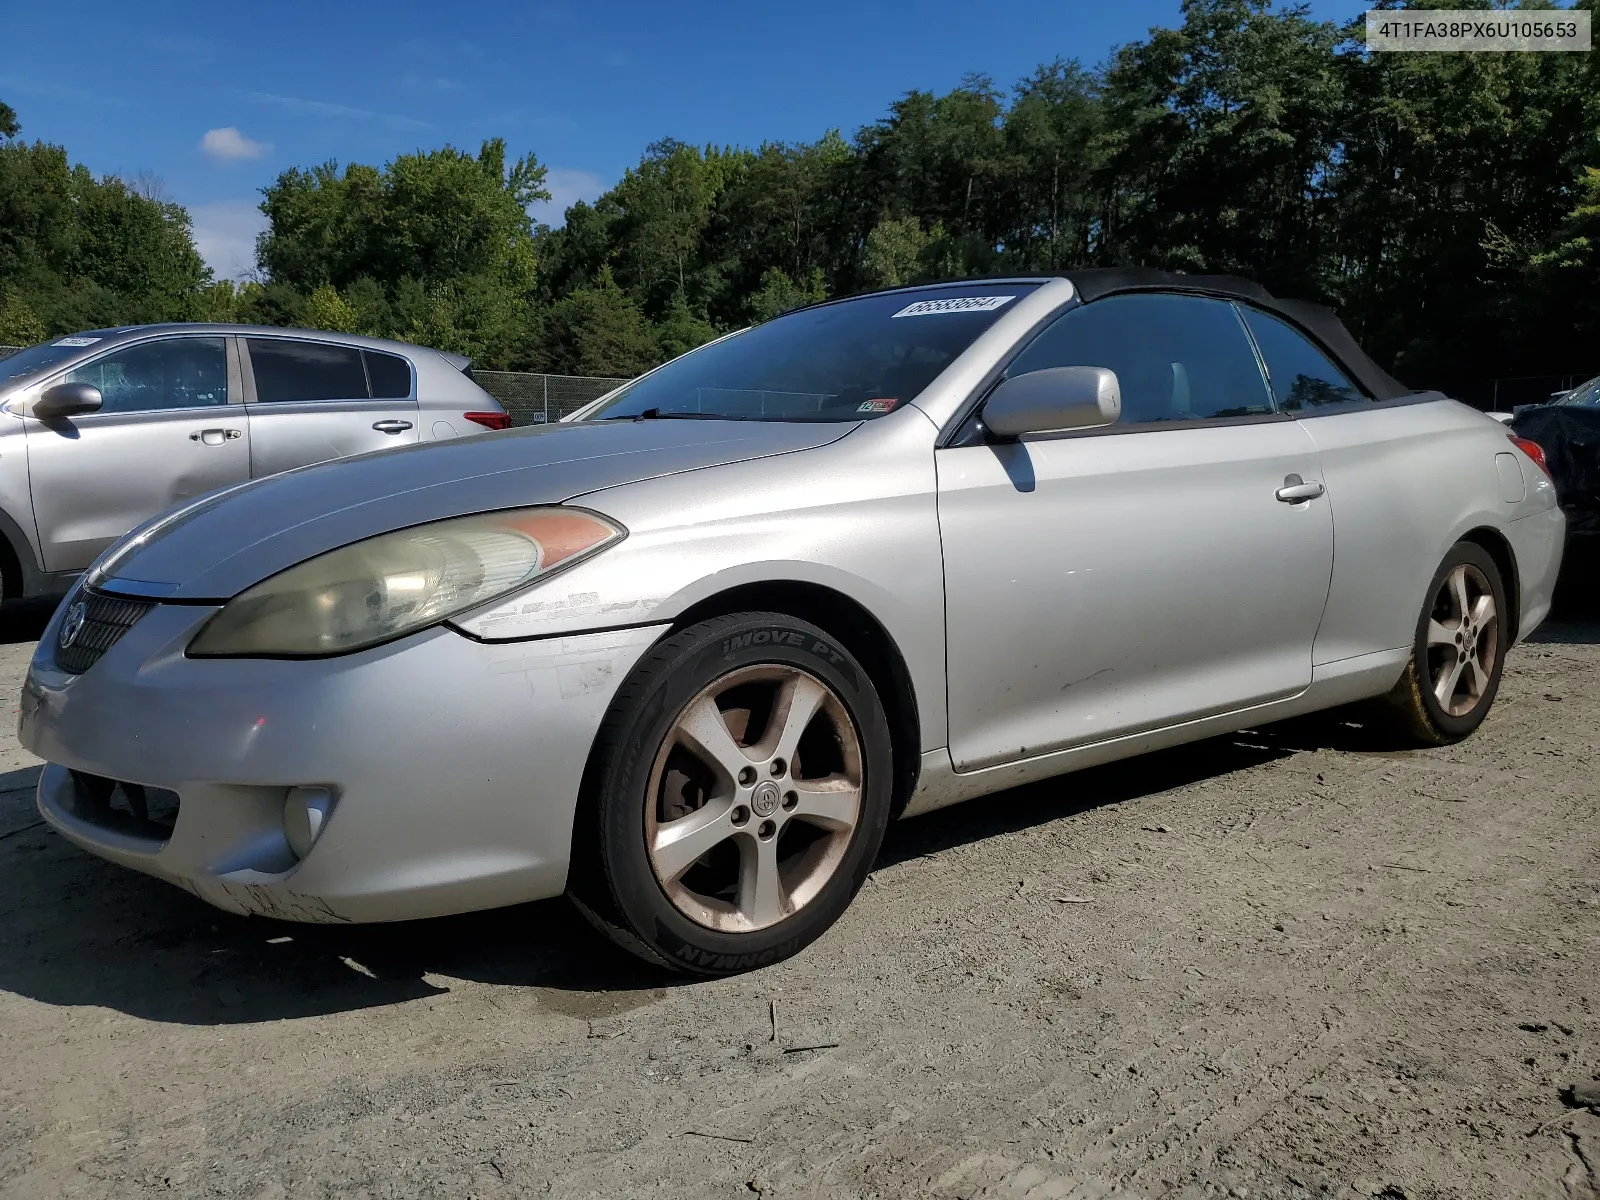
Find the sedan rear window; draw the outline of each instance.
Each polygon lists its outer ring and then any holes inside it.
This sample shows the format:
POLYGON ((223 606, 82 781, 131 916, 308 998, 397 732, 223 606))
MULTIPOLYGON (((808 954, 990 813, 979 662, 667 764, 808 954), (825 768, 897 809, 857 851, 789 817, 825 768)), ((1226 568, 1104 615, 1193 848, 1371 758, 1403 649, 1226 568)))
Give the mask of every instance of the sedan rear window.
POLYGON ((626 387, 590 419, 669 417, 783 421, 853 421, 880 417, 910 401, 1035 284, 1015 282, 965 285, 866 296, 795 311, 687 354, 626 387))

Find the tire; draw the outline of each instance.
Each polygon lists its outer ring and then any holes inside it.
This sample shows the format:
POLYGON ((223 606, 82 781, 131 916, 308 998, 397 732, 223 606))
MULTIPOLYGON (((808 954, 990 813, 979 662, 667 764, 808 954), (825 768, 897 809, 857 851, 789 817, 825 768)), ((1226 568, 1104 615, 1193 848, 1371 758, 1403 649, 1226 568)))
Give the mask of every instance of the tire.
POLYGON ((699 976, 726 976, 776 962, 798 953, 836 922, 862 885, 880 847, 891 809, 893 758, 888 722, 877 692, 862 665, 820 628, 789 615, 754 612, 706 620, 666 638, 643 658, 622 686, 598 734, 580 794, 568 894, 580 911, 613 940, 648 961, 699 976))
POLYGON ((1473 732, 1485 720, 1499 688, 1505 655, 1514 632, 1507 627, 1508 608, 1503 577, 1492 557, 1477 544, 1462 541, 1454 546, 1434 574, 1417 624, 1412 653, 1404 674, 1382 702, 1394 728, 1411 740, 1421 745, 1442 745, 1459 741, 1473 732), (1457 584, 1465 587, 1466 622, 1462 620, 1463 594, 1457 584))

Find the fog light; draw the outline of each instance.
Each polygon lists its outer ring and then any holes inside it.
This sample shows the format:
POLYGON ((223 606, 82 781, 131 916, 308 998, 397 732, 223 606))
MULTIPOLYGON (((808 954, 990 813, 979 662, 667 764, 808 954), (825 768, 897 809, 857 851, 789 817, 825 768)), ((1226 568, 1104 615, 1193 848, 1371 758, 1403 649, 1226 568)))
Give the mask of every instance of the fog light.
POLYGON ((298 858, 305 859, 325 825, 334 803, 332 791, 325 787, 294 787, 287 793, 283 813, 283 826, 286 839, 298 858))

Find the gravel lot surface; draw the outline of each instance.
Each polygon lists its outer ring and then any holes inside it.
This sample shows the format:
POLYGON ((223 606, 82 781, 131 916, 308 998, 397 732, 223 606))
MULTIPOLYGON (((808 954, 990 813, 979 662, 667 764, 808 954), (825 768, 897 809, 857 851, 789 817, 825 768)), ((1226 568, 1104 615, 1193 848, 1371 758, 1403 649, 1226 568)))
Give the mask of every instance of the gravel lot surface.
POLYGON ((88 857, 37 825, 30 792, 38 768, 12 736, 17 689, 44 615, 36 608, 3 613, 0 678, 8 708, 0 751, 0 1195, 11 1197, 753 1197, 1499 1197, 1600 1197, 1600 1114, 1567 1103, 1600 1073, 1600 620, 1566 619, 1513 653, 1497 707, 1479 735, 1446 750, 1395 751, 1343 713, 1266 728, 988 798, 894 828, 878 870, 841 924, 797 960, 731 981, 681 984, 607 948, 562 902, 393 928, 305 928, 224 916, 175 889, 88 857))

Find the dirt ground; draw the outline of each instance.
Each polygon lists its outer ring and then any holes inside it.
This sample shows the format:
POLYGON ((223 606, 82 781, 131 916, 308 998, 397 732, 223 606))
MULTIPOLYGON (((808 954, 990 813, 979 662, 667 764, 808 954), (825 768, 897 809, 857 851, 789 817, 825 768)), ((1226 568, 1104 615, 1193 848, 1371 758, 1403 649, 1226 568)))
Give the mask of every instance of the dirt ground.
MULTIPOLYGON (((38 825, 30 793, 37 769, 5 724, 0 773, 0 1192, 7 1197, 839 1197, 1557 1197, 1600 1197, 1600 1114, 1563 1104, 1562 1088, 1600 1076, 1600 619, 1555 623, 1514 653, 1491 720, 1464 745, 1424 752, 1393 751, 1343 713, 1269 727, 981 800, 892 829, 880 867, 840 925, 795 961, 730 981, 681 984, 606 947, 563 902, 392 928, 308 928, 225 916, 175 889, 84 855, 38 825)), ((6 612, 0 678, 9 712, 43 615, 6 612)))

